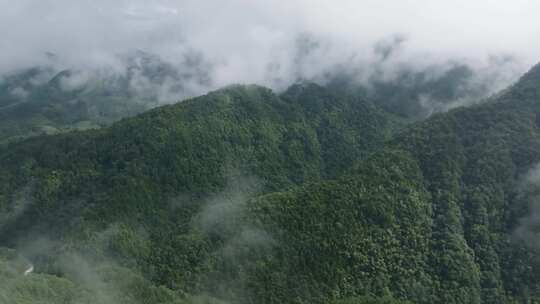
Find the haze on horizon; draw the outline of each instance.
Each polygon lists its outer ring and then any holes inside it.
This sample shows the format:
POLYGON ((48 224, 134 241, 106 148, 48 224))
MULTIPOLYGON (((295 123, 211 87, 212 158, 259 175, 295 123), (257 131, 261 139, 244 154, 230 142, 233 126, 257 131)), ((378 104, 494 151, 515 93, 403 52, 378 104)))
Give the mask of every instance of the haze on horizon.
POLYGON ((207 70, 212 84, 207 88, 200 88, 198 93, 233 83, 255 83, 280 89, 299 79, 316 79, 338 69, 355 69, 359 78, 363 79, 374 73, 372 66, 377 62, 385 77, 391 78, 396 67, 406 65, 419 70, 431 65, 443 66, 450 62, 465 62, 480 71, 499 75, 497 89, 503 88, 540 60, 540 20, 536 17, 540 8, 540 2, 517 0, 512 2, 491 0, 471 1, 461 0, 453 1, 407 0, 403 1, 351 0, 332 1, 316 0, 269 1, 257 0, 200 1, 194 0, 121 1, 89 0, 71 1, 67 0, 0 0, 0 25, 1 33, 0 76, 14 70, 45 64, 52 64, 62 68, 93 69, 107 68, 122 70, 122 63, 117 57, 137 50, 159 55, 163 59, 181 68, 196 61, 207 70))

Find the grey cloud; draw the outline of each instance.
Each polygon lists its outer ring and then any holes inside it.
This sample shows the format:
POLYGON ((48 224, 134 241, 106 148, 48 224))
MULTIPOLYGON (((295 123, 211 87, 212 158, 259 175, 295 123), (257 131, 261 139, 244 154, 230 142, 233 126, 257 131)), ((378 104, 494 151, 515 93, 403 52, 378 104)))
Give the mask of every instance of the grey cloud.
POLYGON ((78 72, 71 73, 68 75, 62 75, 60 79, 60 88, 65 91, 69 91, 78 90, 84 88, 90 81, 91 76, 88 72, 82 71, 76 71, 78 72))
MULTIPOLYGON (((0 0, 0 27, 2 34, 0 61, 0 75, 18 69, 41 65, 54 65, 57 70, 72 69, 83 71, 108 69, 121 74, 126 72, 126 62, 121 55, 138 50, 157 55, 178 70, 181 77, 165 77, 158 85, 134 72, 131 85, 136 92, 152 92, 162 101, 184 98, 234 83, 255 83, 281 90, 297 80, 325 81, 339 70, 344 69, 362 84, 369 84, 373 76, 390 82, 399 76, 404 67, 420 71, 434 66, 447 67, 449 62, 462 62, 471 67, 477 75, 471 80, 485 84, 486 75, 497 75, 492 87, 486 91, 493 92, 509 84, 538 59, 540 42, 533 39, 539 35, 540 22, 534 13, 540 9, 540 4, 522 0, 511 4, 493 0, 444 2, 427 0, 407 1, 344 0, 339 2, 322 0, 265 1, 261 0, 199 1, 192 0, 116 1, 21 0, 16 2, 0 0), (507 54, 514 58, 512 64, 493 61, 494 56, 501 58, 507 54)), ((433 78, 445 72, 444 68, 433 73, 433 78)), ((456 99, 456 104, 467 103, 456 99)))
POLYGON ((21 87, 17 87, 12 89, 8 92, 13 96, 19 99, 25 99, 28 97, 29 93, 28 91, 21 87))
POLYGON ((400 47, 406 40, 406 38, 402 35, 394 35, 388 39, 382 40, 376 43, 374 47, 374 52, 379 55, 380 55, 383 61, 387 59, 397 51, 399 51, 400 47))
POLYGON ((234 170, 235 172, 227 174, 228 184, 224 191, 218 193, 207 200, 198 215, 194 217, 192 228, 200 231, 206 234, 213 234, 228 238, 228 234, 238 229, 238 225, 243 227, 243 217, 245 214, 247 201, 256 195, 261 189, 261 184, 256 178, 243 176, 238 173, 234 170))

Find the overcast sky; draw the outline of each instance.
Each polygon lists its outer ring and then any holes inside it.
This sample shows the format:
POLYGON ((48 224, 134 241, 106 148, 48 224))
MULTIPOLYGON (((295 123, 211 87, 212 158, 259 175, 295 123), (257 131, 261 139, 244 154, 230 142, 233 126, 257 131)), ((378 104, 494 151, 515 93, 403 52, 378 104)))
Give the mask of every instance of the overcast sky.
POLYGON ((187 53, 200 53, 206 62, 213 67, 212 78, 216 85, 243 82, 267 84, 277 79, 286 83, 297 73, 310 76, 323 72, 330 67, 348 62, 368 63, 381 55, 374 52, 374 46, 404 40, 394 57, 396 62, 414 62, 419 65, 456 60, 464 60, 482 66, 492 57, 513 56, 519 64, 514 68, 521 71, 540 60, 540 1, 520 0, 507 1, 495 0, 278 0, 0 0, 0 73, 44 62, 46 52, 54 53, 63 65, 82 67, 115 66, 115 55, 138 49, 158 54, 172 62, 181 62, 187 53))

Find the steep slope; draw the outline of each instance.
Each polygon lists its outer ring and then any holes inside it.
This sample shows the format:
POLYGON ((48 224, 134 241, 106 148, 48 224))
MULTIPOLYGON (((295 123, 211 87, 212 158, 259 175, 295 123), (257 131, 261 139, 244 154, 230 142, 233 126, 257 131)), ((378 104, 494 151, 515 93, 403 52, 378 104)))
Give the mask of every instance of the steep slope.
MULTIPOLYGON (((16 246, 37 265, 35 271, 63 275, 58 258, 66 254, 82 254, 93 263, 114 263, 141 274, 154 284, 192 295, 206 295, 241 303, 322 303, 361 296, 376 296, 383 303, 393 303, 393 297, 418 303, 532 303, 540 301, 540 267, 535 239, 538 223, 534 210, 539 187, 536 175, 528 172, 540 161, 540 116, 539 74, 537 66, 516 84, 486 104, 440 114, 404 130, 386 142, 397 122, 368 102, 313 85, 296 85, 279 97, 265 88, 235 86, 172 106, 159 108, 104 129, 32 139, 0 149, 0 204, 3 216, 0 234, 1 245, 16 246), (47 250, 23 250, 43 236, 51 240, 47 250)), ((370 303, 367 297, 356 301, 370 303)))
MULTIPOLYGON (((537 214, 538 181, 535 166, 540 160, 540 120, 539 67, 535 67, 515 85, 488 104, 438 115, 403 132, 382 152, 357 165, 357 174, 337 180, 308 185, 296 190, 267 196, 254 205, 264 228, 279 232, 277 243, 286 245, 279 248, 280 255, 271 257, 270 274, 282 273, 289 281, 280 290, 292 286, 291 295, 298 290, 309 291, 303 297, 316 301, 329 295, 344 296, 369 293, 384 294, 389 290, 396 296, 419 303, 533 303, 540 298, 540 284, 537 235, 539 222, 537 214)), ((263 298, 268 297, 267 291, 261 291, 263 298)))
MULTIPOLYGON (((191 293, 204 293, 221 281, 219 252, 229 237, 228 233, 236 233, 236 224, 230 222, 241 215, 246 199, 257 194, 286 189, 307 181, 336 176, 347 170, 352 160, 364 158, 382 145, 393 129, 399 125, 393 118, 369 103, 347 95, 343 96, 313 84, 296 85, 281 96, 274 95, 270 90, 255 86, 235 86, 175 105, 162 107, 103 129, 37 138, 4 147, 0 152, 0 204, 2 211, 0 233, 3 245, 24 247, 38 239, 53 239, 53 245, 44 250, 22 251, 35 263, 37 272, 62 273, 55 260, 64 250, 82 252, 93 260, 112 256, 117 263, 138 269, 155 282, 191 293), (215 272, 215 278, 196 276, 196 270, 180 271, 176 269, 195 267, 198 262, 209 263, 206 268, 215 272), (202 224, 211 220, 214 207, 224 214, 224 223, 202 224), (178 253, 186 249, 186 260, 178 253), (175 265, 186 262, 190 265, 175 265)), ((227 289, 223 286, 213 294, 229 298, 244 298, 236 287, 228 295, 222 294, 227 289)), ((257 240, 258 233, 245 232, 257 240)))
MULTIPOLYGON (((267 89, 256 87, 233 87, 176 105, 163 107, 134 118, 125 120, 107 129, 40 138, 3 149, 2 156, 3 186, 2 207, 7 208, 14 189, 42 178, 46 183, 31 187, 37 192, 44 191, 44 197, 58 205, 63 198, 50 196, 55 193, 61 196, 86 193, 92 197, 97 190, 110 191, 112 187, 131 187, 130 183, 142 183, 168 194, 190 193, 196 196, 220 190, 225 183, 227 167, 260 178, 266 189, 277 189, 328 176, 334 176, 347 168, 351 160, 364 157, 383 143, 394 123, 388 116, 365 102, 335 95, 315 85, 292 88, 282 100, 267 89), (314 91, 319 97, 305 104, 301 101, 310 98, 314 91), (90 185, 100 188, 85 190, 90 185), (19 167, 25 164, 26 170, 19 167)), ((109 214, 115 200, 107 196, 105 210, 109 214)), ((124 203, 119 196, 119 208, 125 208, 124 203)), ((113 196, 122 195, 116 188, 113 196)))

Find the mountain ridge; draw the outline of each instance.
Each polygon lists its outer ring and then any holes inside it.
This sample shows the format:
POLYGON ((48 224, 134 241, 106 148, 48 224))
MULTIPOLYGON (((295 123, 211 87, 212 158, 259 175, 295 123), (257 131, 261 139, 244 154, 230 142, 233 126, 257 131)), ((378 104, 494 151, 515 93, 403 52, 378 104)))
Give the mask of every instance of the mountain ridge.
POLYGON ((357 96, 311 84, 297 85, 280 95, 259 86, 234 86, 177 104, 157 108, 102 129, 30 139, 0 149, 0 214, 14 217, 0 231, 4 246, 32 240, 36 232, 49 231, 49 237, 61 240, 52 252, 33 253, 37 273, 64 273, 57 253, 90 252, 98 260, 113 259, 148 282, 182 294, 205 295, 238 303, 323 303, 363 296, 407 300, 416 303, 516 303, 540 300, 540 265, 530 239, 516 236, 515 231, 531 230, 522 221, 537 222, 528 213, 538 189, 523 189, 521 180, 540 160, 540 103, 534 87, 540 87, 540 81, 534 82, 535 69, 495 101, 449 111, 406 127, 372 103, 357 96))

